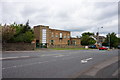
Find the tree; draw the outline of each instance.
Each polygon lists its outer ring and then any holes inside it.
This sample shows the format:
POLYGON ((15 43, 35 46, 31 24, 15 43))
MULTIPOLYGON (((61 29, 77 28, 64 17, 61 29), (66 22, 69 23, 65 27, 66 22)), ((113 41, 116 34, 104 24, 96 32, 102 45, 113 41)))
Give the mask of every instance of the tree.
POLYGON ((94 33, 86 32, 88 33, 83 33, 81 39, 81 45, 92 45, 96 43, 96 41, 91 37, 89 36, 94 35, 94 33))
POLYGON ((28 31, 23 34, 21 34, 17 36, 12 39, 13 42, 31 42, 34 38, 34 34, 30 31, 28 31))
POLYGON ((23 28, 22 32, 25 33, 25 32, 30 30, 31 29, 29 25, 29 19, 23 27, 23 28))
MULTIPOLYGON (((34 33, 32 29, 30 28, 29 23, 29 19, 24 26, 24 24, 16 24, 15 22, 12 24, 8 26, 8 28, 15 29, 14 34, 12 34, 11 37, 9 35, 9 39, 7 34, 5 38, 6 42, 31 42, 34 38, 34 33)), ((4 32, 6 32, 5 30, 4 32)))
POLYGON ((114 32, 110 33, 109 32, 106 36, 105 42, 101 45, 106 46, 115 47, 115 49, 118 45, 118 42, 119 40, 114 32))
POLYGON ((11 39, 14 35, 16 31, 15 28, 11 27, 12 26, 8 26, 4 25, 6 26, 2 26, 2 41, 5 42, 6 42, 11 39))
POLYGON ((81 45, 89 45, 88 39, 89 41, 89 36, 82 36, 81 41, 81 45))
POLYGON ((34 35, 31 31, 27 31, 27 32, 23 34, 23 38, 24 40, 22 41, 26 42, 30 42, 34 39, 34 35))
POLYGON ((95 35, 93 34, 95 33, 86 32, 81 35, 83 36, 87 36, 85 35, 91 36, 95 35))

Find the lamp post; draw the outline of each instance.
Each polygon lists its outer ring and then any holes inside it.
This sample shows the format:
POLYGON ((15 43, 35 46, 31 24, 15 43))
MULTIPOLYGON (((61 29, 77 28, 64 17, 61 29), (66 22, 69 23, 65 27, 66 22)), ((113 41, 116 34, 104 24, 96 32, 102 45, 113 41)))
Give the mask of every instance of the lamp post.
POLYGON ((109 49, 110 47, 110 33, 108 38, 109 40, 109 49))
POLYGON ((99 30, 100 28, 104 28, 102 27, 99 28, 98 26, 98 33, 97 38, 98 36, 97 41, 98 39, 97 44, 99 45, 100 44, 99 37, 99 32, 100 34, 99 30))

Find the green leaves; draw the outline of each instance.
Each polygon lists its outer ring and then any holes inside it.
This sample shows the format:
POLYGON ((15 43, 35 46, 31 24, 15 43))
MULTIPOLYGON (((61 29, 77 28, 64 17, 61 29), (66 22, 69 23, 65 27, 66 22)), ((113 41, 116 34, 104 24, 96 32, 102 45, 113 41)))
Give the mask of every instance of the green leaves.
POLYGON ((34 35, 31 31, 27 31, 27 32, 23 34, 23 38, 24 40, 22 41, 26 42, 30 42, 34 39, 34 35))
POLYGON ((30 27, 29 25, 29 21, 27 21, 25 25, 23 24, 17 24, 14 22, 15 23, 8 26, 7 27, 3 26, 3 42, 5 40, 7 42, 30 42, 34 39, 34 35, 33 31, 30 27))
POLYGON ((113 31, 112 33, 108 33, 106 36, 105 42, 101 45, 113 47, 117 48, 116 47, 118 46, 119 42, 119 37, 118 39, 116 35, 113 31))
POLYGON ((93 34, 95 33, 86 32, 81 35, 83 36, 87 36, 85 35, 91 36, 95 35, 93 34))
MULTIPOLYGON (((81 45, 91 45, 96 43, 96 41, 88 35, 84 35, 83 37, 82 35, 81 41, 81 45)), ((83 34, 84 34, 84 33, 83 32, 83 34)))
POLYGON ((10 26, 1 26, 2 28, 2 40, 3 42, 7 42, 9 40, 14 36, 16 31, 15 28, 14 28, 10 26))

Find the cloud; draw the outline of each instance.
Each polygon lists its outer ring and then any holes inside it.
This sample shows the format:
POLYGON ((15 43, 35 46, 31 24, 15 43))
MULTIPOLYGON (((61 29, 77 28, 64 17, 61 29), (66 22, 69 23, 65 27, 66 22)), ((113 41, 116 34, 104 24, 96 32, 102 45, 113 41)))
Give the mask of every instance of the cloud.
POLYGON ((100 29, 101 34, 106 34, 110 32, 118 32, 118 3, 116 2, 94 2, 96 1, 91 2, 87 2, 83 0, 61 0, 32 0, 26 1, 20 0, 22 1, 16 0, 17 1, 11 0, 9 1, 5 0, 3 1, 2 2, 2 12, 2 20, 0 20, 3 23, 13 23, 14 21, 18 23, 25 23, 29 18, 30 24, 30 26, 33 27, 33 26, 41 24, 42 25, 47 25, 51 27, 49 28, 62 29, 72 31, 72 36, 79 36, 78 32, 79 33, 86 32, 86 31, 95 32, 95 33, 99 30, 96 28, 103 26, 104 28, 105 29, 100 29))

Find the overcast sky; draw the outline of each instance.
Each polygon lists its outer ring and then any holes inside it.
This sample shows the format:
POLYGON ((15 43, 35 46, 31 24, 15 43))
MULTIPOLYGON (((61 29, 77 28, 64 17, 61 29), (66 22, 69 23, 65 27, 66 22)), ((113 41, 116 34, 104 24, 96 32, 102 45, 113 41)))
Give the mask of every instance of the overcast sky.
POLYGON ((71 31, 72 36, 79 36, 84 32, 92 32, 96 33, 98 30, 98 26, 100 29, 99 28, 100 32, 101 35, 105 35, 108 33, 113 32, 118 33, 118 0, 114 0, 106 2, 104 1, 95 1, 87 0, 28 0, 30 1, 22 0, 1 0, 1 2, 0 4, 2 8, 0 10, 2 16, 1 17, 0 22, 4 24, 5 23, 11 23, 16 22, 17 24, 24 23, 24 25, 29 18, 31 28, 32 27, 38 25, 45 25, 50 26, 50 28, 56 29, 60 29, 64 30, 71 31), (103 28, 100 27, 104 26, 103 27, 103 28))

